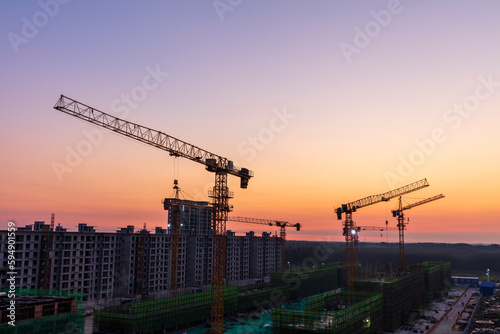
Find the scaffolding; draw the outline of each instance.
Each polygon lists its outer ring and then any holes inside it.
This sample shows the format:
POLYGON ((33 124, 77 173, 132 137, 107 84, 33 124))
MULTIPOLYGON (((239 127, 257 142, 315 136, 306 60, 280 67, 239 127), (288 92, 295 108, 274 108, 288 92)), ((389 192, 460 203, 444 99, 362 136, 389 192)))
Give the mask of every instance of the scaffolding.
POLYGON ((305 309, 294 309, 283 307, 277 307, 273 309, 272 317, 273 321, 273 333, 305 333, 310 332, 321 333, 356 334, 373 333, 382 329, 382 295, 364 292, 346 291, 338 292, 332 291, 308 298, 305 300, 305 309))
POLYGON ((290 284, 290 299, 295 300, 320 293, 333 290, 339 287, 338 282, 338 267, 335 265, 322 265, 315 268, 302 268, 297 271, 292 269, 270 272, 271 283, 271 287, 278 287, 286 284, 290 284))
POLYGON ((451 266, 449 262, 436 262, 430 261, 423 263, 425 283, 425 291, 428 292, 433 293, 434 298, 440 298, 440 292, 444 289, 452 285, 451 282, 451 266))
MULTIPOLYGON (((117 307, 113 307, 100 311, 95 311, 94 324, 94 330, 97 331, 111 333, 124 333, 143 334, 174 330, 177 328, 181 328, 206 322, 210 317, 211 292, 209 287, 207 291, 141 302, 133 302, 117 307)), ((225 286, 224 303, 224 310, 226 315, 236 314, 238 305, 238 296, 237 287, 231 286, 225 286)))
POLYGON ((256 291, 240 293, 238 295, 238 312, 247 312, 251 310, 258 309, 263 309, 272 308, 276 306, 284 303, 290 299, 291 293, 290 289, 290 285, 283 285, 272 288, 264 289, 256 291))
POLYGON ((418 307, 422 305, 424 289, 424 271, 419 270, 393 279, 368 279, 356 280, 354 284, 356 291, 366 291, 374 293, 382 293, 383 297, 383 306, 384 320, 383 331, 394 331, 403 324, 409 317, 411 309, 418 307))
MULTIPOLYGON (((6 306, 0 306, 0 333, 11 334, 37 333, 38 334, 50 334, 71 333, 73 334, 84 333, 85 317, 85 312, 83 302, 83 294, 79 292, 42 289, 16 289, 15 292, 15 327, 8 324, 11 319, 7 316, 11 313, 6 306)), ((3 289, 0 291, 9 293, 8 289, 3 289)), ((11 298, 6 297, 9 303, 11 298)))
POLYGON ((302 304, 302 308, 306 310, 307 311, 322 311, 325 306, 325 300, 326 300, 331 296, 338 294, 343 291, 345 291, 345 288, 338 289, 333 291, 330 291, 305 298, 302 304))
POLYGON ((341 263, 337 265, 337 285, 340 287, 345 287, 347 284, 347 266, 345 263, 341 263))

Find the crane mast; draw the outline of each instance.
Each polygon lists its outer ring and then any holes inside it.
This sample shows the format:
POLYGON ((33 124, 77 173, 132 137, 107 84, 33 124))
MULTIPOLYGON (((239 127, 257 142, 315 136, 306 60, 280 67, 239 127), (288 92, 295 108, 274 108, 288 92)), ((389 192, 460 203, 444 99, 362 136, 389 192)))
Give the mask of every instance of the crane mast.
POLYGON ((54 108, 75 117, 160 149, 167 151, 171 156, 182 157, 197 162, 206 166, 206 170, 215 173, 215 185, 210 195, 213 199, 214 220, 213 225, 213 250, 211 304, 211 333, 223 333, 224 299, 225 251, 226 224, 229 207, 228 201, 231 194, 228 189, 227 182, 228 175, 240 177, 240 187, 246 189, 249 179, 254 176, 250 170, 234 166, 232 161, 226 158, 205 150, 159 131, 112 116, 68 97, 61 95, 54 108))
POLYGON ((397 217, 398 221, 397 227, 399 231, 399 270, 402 271, 405 265, 404 242, 404 230, 406 230, 406 224, 404 220, 404 211, 420 205, 421 205, 446 197, 442 194, 440 194, 414 203, 413 203, 403 207, 402 202, 402 196, 399 197, 399 205, 397 210, 392 210, 393 217, 397 217))
POLYGON ((336 209, 337 219, 342 220, 342 213, 345 213, 345 220, 343 223, 343 234, 346 240, 346 254, 347 276, 347 290, 354 290, 354 270, 358 267, 356 250, 357 236, 357 232, 352 217, 352 213, 357 211, 357 209, 384 201, 388 201, 392 198, 430 186, 425 178, 418 181, 390 191, 385 193, 369 196, 343 205, 336 209))
POLYGON ((286 227, 295 227, 297 231, 300 231, 301 225, 300 223, 293 224, 286 221, 281 221, 264 219, 243 217, 230 217, 229 219, 230 221, 247 223, 267 225, 270 226, 276 226, 280 227, 280 270, 285 270, 285 254, 286 232, 286 227))
MULTIPOLYGON (((172 232, 172 243, 171 276, 171 290, 176 296, 178 287, 177 285, 178 281, 178 252, 179 246, 180 224, 180 209, 179 205, 175 205, 172 211, 172 218, 171 222, 172 226, 171 230, 172 232)), ((174 179, 174 185, 175 199, 179 201, 179 192, 178 181, 174 179)))

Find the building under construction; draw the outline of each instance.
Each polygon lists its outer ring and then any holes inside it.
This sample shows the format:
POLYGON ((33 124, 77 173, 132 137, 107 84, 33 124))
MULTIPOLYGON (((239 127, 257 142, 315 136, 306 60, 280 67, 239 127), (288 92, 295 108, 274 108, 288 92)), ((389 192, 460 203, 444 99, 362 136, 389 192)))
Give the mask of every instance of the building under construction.
MULTIPOLYGON (((95 313, 94 328, 100 332, 113 333, 155 333, 163 330, 170 331, 180 328, 205 323, 210 316, 210 288, 208 287, 205 291, 173 297, 164 298, 141 302, 133 302, 117 307, 111 307, 95 313)), ((250 291, 238 291, 238 287, 227 285, 225 289, 225 316, 234 316, 239 312, 248 312, 265 309, 270 309, 275 306, 284 304, 292 300, 306 296, 337 289, 337 265, 326 265, 313 269, 304 269, 298 272, 289 270, 271 272, 272 287, 250 291), (282 282, 289 280, 288 285, 282 282)))
MULTIPOLYGON (((403 211, 445 197, 441 194, 403 207, 401 196, 429 186, 426 178, 411 184, 380 194, 368 196, 356 201, 344 204, 336 209, 337 217, 341 221, 344 214, 343 233, 346 239, 346 292, 332 293, 345 280, 338 275, 345 271, 321 266, 297 271, 284 271, 284 232, 281 237, 281 253, 278 267, 282 272, 272 278, 272 289, 278 289, 284 297, 278 302, 285 302, 287 296, 297 301, 311 295, 324 294, 305 301, 304 307, 294 311, 293 315, 285 315, 287 308, 279 305, 273 312, 274 321, 273 332, 324 331, 340 333, 371 333, 382 328, 392 330, 403 321, 407 310, 426 301, 444 285, 444 279, 451 281, 445 267, 438 264, 425 264, 405 274, 404 237, 406 223, 403 211), (398 220, 400 254, 399 277, 384 280, 376 279, 357 280, 359 267, 357 250, 359 238, 352 215, 360 208, 387 201, 399 196, 399 209, 392 213, 398 220)), ((228 200, 234 196, 228 187, 228 176, 240 177, 240 187, 245 189, 253 175, 250 169, 235 167, 232 161, 156 130, 120 119, 62 95, 54 108, 72 116, 165 151, 176 157, 182 157, 204 165, 207 171, 215 173, 215 185, 209 195, 212 199, 212 225, 206 225, 204 231, 211 231, 211 240, 195 237, 205 247, 212 245, 211 251, 206 254, 210 260, 210 280, 211 284, 210 321, 211 333, 222 333, 224 315, 238 309, 238 304, 234 307, 230 306, 231 296, 224 297, 233 290, 225 279, 232 280, 252 271, 251 267, 247 267, 244 259, 234 266, 225 266, 234 257, 226 241, 228 237, 234 237, 225 227, 231 207, 228 200), (228 274, 228 270, 237 270, 234 277, 228 274)), ((151 238, 145 229, 137 236, 131 236, 130 247, 118 256, 127 268, 118 277, 126 278, 130 274, 134 275, 133 284, 125 280, 120 293, 142 295, 156 291, 151 284, 170 285, 174 295, 186 280, 178 272, 178 268, 186 269, 186 262, 181 249, 187 242, 181 232, 183 225, 180 215, 183 207, 198 208, 203 203, 179 203, 178 181, 174 181, 175 198, 164 200, 164 209, 170 210, 171 254, 172 272, 169 281, 164 273, 157 274, 156 270, 166 266, 165 245, 159 247, 159 257, 155 247, 147 247, 160 236, 151 238)), ((107 317, 108 323, 122 314, 134 324, 124 329, 137 328, 138 333, 143 333, 168 330, 164 326, 182 325, 174 320, 168 325, 168 308, 160 303, 170 303, 170 300, 152 302, 144 306, 136 304, 124 309, 101 314, 97 319, 107 317), (159 323, 161 327, 149 328, 151 323, 159 323)), ((205 305, 203 300, 200 304, 187 302, 173 308, 180 313, 190 311, 181 305, 205 305)), ((196 260, 194 275, 199 278, 200 262, 196 260)), ((195 323, 203 318, 203 311, 192 318, 195 323)), ((258 273, 264 275, 273 270, 269 266, 258 273)), ((187 295, 182 297, 195 300, 197 295, 187 295)), ((272 260, 280 252, 270 253, 272 260)), ((186 225, 184 230, 198 230, 186 225)), ((250 250, 251 255, 256 254, 258 259, 263 257, 250 250)), ((264 260, 269 252, 263 251, 264 260)), ((245 250, 246 244, 242 242, 241 247, 245 250)), ((44 261, 44 269, 50 261, 44 261)), ((119 285, 124 282, 117 281, 114 285, 119 285)), ((257 297, 267 296, 265 292, 257 297)), ((182 299, 174 297, 175 302, 182 299)))
POLYGON ((5 295, 0 295, 0 332, 6 334, 39 333, 47 334, 72 333, 84 333, 84 309, 82 299, 82 294, 69 291, 49 290, 15 289, 15 298, 12 298, 12 291, 5 292, 5 295), (12 301, 14 301, 14 311, 11 310, 12 301))
MULTIPOLYGON (((117 307, 110 308, 100 311, 96 311, 94 321, 94 327, 98 332, 109 333, 161 333, 165 331, 172 331, 178 328, 204 323, 210 315, 211 292, 209 288, 207 291, 184 295, 139 302, 133 302, 117 307)), ((225 315, 235 314, 238 306, 238 287, 226 286, 224 296, 224 305, 225 315)))
POLYGON ((303 302, 274 308, 272 316, 273 324, 273 333, 348 333, 352 334, 363 333, 373 333, 382 329, 382 310, 383 306, 382 301, 382 294, 364 292, 344 291, 338 292, 333 291, 307 298, 303 302))
POLYGON ((299 270, 295 270, 291 269, 280 271, 271 272, 271 287, 275 288, 284 285, 290 285, 291 293, 291 299, 296 300, 324 292, 330 291, 346 285, 338 284, 346 281, 340 276, 345 275, 345 265, 324 265, 314 268, 303 268, 299 270))
POLYGON ((413 266, 411 271, 400 276, 390 279, 360 279, 354 281, 355 290, 379 293, 383 294, 384 331, 394 331, 408 320, 411 316, 411 310, 422 306, 429 303, 435 298, 439 298, 444 289, 451 286, 451 272, 449 263, 429 262, 413 266))
MULTIPOLYGON (((347 264, 317 265, 312 268, 290 269, 279 271, 280 239, 265 232, 262 238, 252 234, 240 237, 227 234, 228 259, 227 272, 236 277, 242 273, 257 273, 271 276, 268 286, 260 282, 257 291, 238 291, 238 287, 226 285, 224 315, 233 317, 239 312, 250 312, 261 309, 273 309, 273 331, 280 333, 307 331, 317 327, 318 332, 327 330, 336 333, 371 333, 377 330, 393 331, 408 320, 411 316, 411 310, 440 297, 443 289, 451 285, 450 263, 430 262, 409 266, 408 270, 396 277, 381 279, 357 277, 354 281, 354 290, 338 292, 347 285, 347 264), (269 266, 262 256, 271 245, 275 251, 269 266), (252 265, 251 260, 238 261, 240 255, 263 260, 252 265), (300 307, 289 308, 286 304, 295 300, 300 307), (295 323, 293 328, 286 324, 290 322, 295 323)), ((49 286, 60 286, 71 290, 73 283, 82 284, 82 292, 87 298, 98 297, 99 289, 89 290, 96 281, 112 288, 109 292, 118 292, 122 283, 133 293, 142 292, 144 301, 130 303, 96 312, 94 324, 96 330, 109 333, 125 333, 144 334, 208 323, 211 311, 211 292, 209 286, 200 292, 173 297, 154 299, 151 287, 164 285, 168 287, 169 282, 160 276, 170 262, 168 249, 170 237, 165 229, 159 228, 152 234, 145 230, 135 231, 133 227, 128 227, 116 233, 98 233, 91 227, 80 224, 78 232, 68 232, 60 226, 50 233, 41 221, 33 228, 18 229, 17 238, 20 277, 16 281, 16 285, 40 285, 39 273, 48 267, 36 265, 43 253, 40 241, 44 237, 52 242, 50 267, 49 286), (123 268, 125 264, 129 266, 126 274, 122 275, 118 269, 123 268), (22 267, 26 264, 33 264, 34 268, 22 267)), ((180 263, 179 269, 192 274, 202 259, 211 255, 211 236, 195 235, 181 235, 180 260, 192 258, 194 267, 189 266, 189 261, 180 263)), ((209 263, 200 270, 211 271, 209 263)), ((5 238, 4 231, 0 231, 0 238, 5 238)), ((50 322, 57 327, 61 322, 50 322)), ((62 318, 64 314, 52 314, 62 318)), ((46 319, 35 320, 39 323, 46 319)), ((0 252, 0 257, 6 253, 0 252)))
MULTIPOLYGON (((410 319, 412 310, 423 306, 431 301, 433 297, 440 297, 451 278, 449 263, 428 262, 411 267, 412 271, 398 277, 383 279, 355 279, 355 291, 345 291, 346 264, 324 265, 313 268, 307 268, 271 272, 271 282, 269 287, 244 291, 233 286, 225 286, 225 317, 234 318, 240 312, 249 312, 266 309, 272 309, 272 327, 274 333, 305 333, 313 331, 320 333, 374 333, 378 331, 393 331, 410 319)), ((191 326, 205 324, 210 317, 210 289, 201 292, 141 302, 135 302, 95 312, 94 330, 109 333, 128 333, 141 334, 171 331, 191 326)))
MULTIPOLYGON (((44 221, 38 221, 33 225, 19 227, 16 233, 16 287, 28 289, 44 289, 74 291, 82 292, 85 303, 103 302, 114 297, 133 298, 137 296, 168 295, 171 288, 172 262, 171 244, 172 236, 168 234, 166 229, 157 227, 153 233, 145 229, 138 230, 131 226, 119 229, 116 233, 102 233, 83 223, 79 224, 78 231, 69 231, 61 226, 56 226, 52 232, 44 221)), ((260 236, 251 231, 240 237, 228 230, 226 240, 227 254, 226 277, 230 285, 242 285, 264 280, 271 272, 280 269, 281 241, 277 235, 264 231, 260 236)), ((193 232, 189 229, 181 235, 178 252, 179 262, 177 270, 178 286, 187 290, 198 289, 211 284, 212 266, 212 237, 206 228, 205 234, 198 234, 200 230, 193 232)), ((7 245, 7 230, 1 230, 0 235, 0 267, 7 267, 8 260, 7 245)), ((186 224, 190 227, 210 226, 210 219, 206 215, 195 224, 186 224)), ((6 276, 0 274, 0 288, 8 285, 6 276)), ((191 209, 190 217, 195 216, 191 209)))
MULTIPOLYGON (((449 263, 435 262, 425 262, 425 263, 412 266, 411 271, 390 279, 379 279, 367 278, 354 280, 354 291, 344 291, 340 293, 330 292, 307 298, 300 303, 301 307, 278 306, 273 309, 273 333, 321 332, 336 333, 374 333, 381 330, 388 331, 394 331, 411 318, 411 310, 422 306, 441 296, 445 289, 451 286, 451 272, 449 263)), ((307 279, 305 283, 307 290, 307 279)))

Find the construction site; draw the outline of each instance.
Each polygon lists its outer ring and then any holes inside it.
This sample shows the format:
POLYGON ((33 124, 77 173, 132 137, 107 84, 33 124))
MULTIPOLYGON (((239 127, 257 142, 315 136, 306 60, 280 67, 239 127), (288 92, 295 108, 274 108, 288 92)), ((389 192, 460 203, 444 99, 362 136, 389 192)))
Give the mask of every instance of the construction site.
MULTIPOLYGON (((249 169, 235 166, 232 161, 156 130, 117 118, 62 95, 54 108, 64 113, 167 152, 172 156, 184 158, 205 166, 206 170, 215 174, 215 184, 209 195, 213 200, 207 212, 208 203, 184 201, 180 198, 177 180, 174 181, 174 196, 163 201, 164 207, 169 213, 168 233, 171 238, 169 247, 170 271, 168 286, 169 292, 165 299, 148 295, 147 274, 150 270, 148 257, 150 240, 145 229, 137 233, 137 248, 133 265, 135 276, 124 287, 143 298, 124 300, 120 303, 94 310, 92 331, 96 333, 128 333, 139 334, 181 331, 199 332, 198 326, 211 333, 230 333, 233 329, 245 332, 251 320, 261 320, 254 332, 293 333, 303 332, 334 333, 361 333, 394 332, 402 325, 411 322, 415 310, 429 305, 436 299, 442 299, 451 284, 450 263, 441 262, 405 263, 404 236, 407 226, 406 210, 443 198, 442 194, 404 205, 402 196, 429 186, 426 178, 384 193, 369 196, 339 206, 332 214, 342 221, 342 234, 345 238, 346 262, 335 264, 316 263, 287 269, 285 255, 286 229, 293 228, 299 232, 303 226, 299 223, 277 220, 228 216, 233 207, 228 203, 233 194, 228 187, 228 176, 239 177, 241 188, 245 189, 254 174, 249 169), (372 274, 360 269, 358 255, 359 232, 397 230, 399 234, 399 266, 396 272, 372 274), (182 248, 186 242, 185 233, 204 234, 210 237, 203 244, 210 252, 209 282, 194 291, 186 290, 189 272, 183 273, 177 269, 184 267, 186 257, 182 248), (227 241, 232 234, 225 228, 228 221, 274 226, 279 228, 280 250, 255 254, 253 246, 227 241), (397 226, 364 226, 354 223, 353 214, 364 207, 387 201, 399 199, 398 209, 391 211, 397 222, 397 226), (183 210, 205 210, 211 224, 201 227, 184 225, 181 220, 183 210), (270 264, 240 267, 238 262, 252 261, 238 258, 233 266, 228 260, 240 252, 253 253, 256 259, 265 258, 270 264), (246 277, 255 277, 257 271, 268 279, 249 286, 227 284, 230 280, 246 277), (261 316, 256 316, 251 312, 261 312, 261 316)), ((52 225, 45 227, 46 258, 43 262, 49 272, 51 260, 49 254, 52 249, 54 224, 52 216, 52 225)), ((64 314, 71 314, 79 310, 73 298, 71 309, 64 314)), ((49 276, 39 279, 48 284, 49 276)), ((56 293, 49 290, 41 290, 45 293, 56 293)), ((256 240, 256 247, 264 242, 256 240)))
POLYGON ((176 1, 93 1, 39 0, 4 2, 0 24, 3 36, 2 159, 0 170, 0 334, 218 334, 323 333, 350 334, 500 334, 500 157, 498 153, 500 92, 499 45, 491 42, 500 38, 500 1, 256 1, 246 0, 176 1))
POLYGON ((55 109, 168 152, 172 156, 185 158, 204 165, 207 171, 215 173, 215 187, 209 193, 213 204, 182 200, 176 179, 173 197, 164 199, 163 205, 169 214, 168 231, 158 226, 153 236, 145 227, 134 234, 134 226, 123 228, 115 234, 97 234, 93 228, 79 223, 79 232, 68 232, 60 226, 54 229, 54 213, 50 225, 37 221, 34 227, 19 228, 18 247, 39 250, 36 260, 31 253, 15 253, 28 265, 37 261, 39 270, 32 271, 18 264, 21 271, 31 276, 20 276, 15 284, 31 281, 38 290, 21 289, 18 293, 17 319, 20 326, 8 328, 8 302, 2 304, 1 332, 14 333, 32 332, 56 334, 61 327, 73 326, 75 332, 83 332, 83 301, 116 299, 114 303, 95 305, 91 332, 144 334, 169 332, 201 326, 212 333, 221 333, 246 326, 251 320, 264 320, 268 323, 253 323, 257 329, 277 333, 315 332, 334 333, 358 333, 395 332, 401 325, 411 322, 412 312, 446 296, 451 280, 451 264, 441 262, 405 263, 404 236, 407 226, 406 210, 444 198, 442 194, 408 204, 403 204, 402 196, 429 186, 428 180, 424 179, 390 191, 343 204, 333 212, 342 223, 341 233, 345 238, 346 262, 337 264, 319 263, 316 258, 304 259, 301 267, 287 268, 285 254, 287 227, 301 232, 302 224, 279 220, 228 216, 232 208, 228 201, 233 195, 226 184, 229 175, 240 177, 241 187, 246 188, 253 174, 249 169, 236 167, 230 160, 154 130, 112 116, 62 95, 55 109), (374 273, 361 270, 358 257, 359 233, 369 231, 397 230, 399 235, 399 265, 396 271, 374 273), (394 198, 399 199, 399 205, 392 213, 397 222, 396 227, 356 225, 352 215, 366 206, 389 201, 394 198), (255 238, 252 232, 241 238, 225 228, 228 221, 233 221, 280 228, 279 237, 264 233, 262 238, 255 238), (76 280, 81 293, 70 292, 76 280), (251 313, 265 312, 268 321, 251 313), (186 220, 186 215, 204 219, 186 220))
MULTIPOLYGON (((317 268, 306 268, 299 272, 288 270, 272 272, 270 287, 246 292, 233 286, 225 286, 224 303, 224 332, 240 326, 249 326, 247 319, 252 319, 254 312, 267 310, 271 315, 269 323, 262 319, 254 329, 264 333, 270 330, 275 333, 296 333, 313 331, 323 333, 373 333, 381 331, 392 332, 410 321, 415 309, 424 308, 430 305, 434 299, 440 299, 448 293, 446 283, 451 280, 451 276, 449 263, 424 263, 411 266, 411 273, 389 279, 361 278, 354 280, 354 291, 345 290, 346 265, 324 265, 317 268)), ((193 326, 202 325, 199 329, 206 331, 207 320, 210 315, 211 290, 201 292, 143 302, 134 302, 94 312, 94 330, 99 333, 159 333, 163 330, 176 331, 193 326)))

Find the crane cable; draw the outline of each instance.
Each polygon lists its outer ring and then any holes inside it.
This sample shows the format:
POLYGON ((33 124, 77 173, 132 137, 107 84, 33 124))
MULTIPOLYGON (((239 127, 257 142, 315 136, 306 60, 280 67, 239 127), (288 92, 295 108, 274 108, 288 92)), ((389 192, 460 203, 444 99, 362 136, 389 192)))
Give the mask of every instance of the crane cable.
POLYGON ((174 156, 173 163, 173 176, 174 180, 177 180, 179 176, 179 161, 178 156, 174 156))

